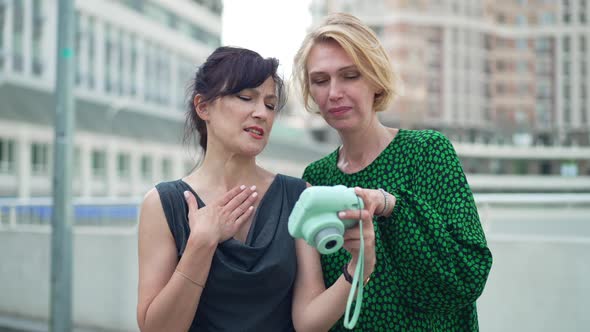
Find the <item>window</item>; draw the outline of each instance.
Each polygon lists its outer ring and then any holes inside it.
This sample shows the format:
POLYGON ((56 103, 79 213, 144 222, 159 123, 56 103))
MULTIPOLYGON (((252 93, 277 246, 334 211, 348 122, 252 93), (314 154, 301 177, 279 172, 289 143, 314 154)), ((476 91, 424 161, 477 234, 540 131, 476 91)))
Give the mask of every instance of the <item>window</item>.
POLYGON ((551 81, 549 80, 542 80, 544 81, 539 81, 537 84, 537 98, 540 99, 547 99, 551 97, 552 95, 552 90, 551 81))
POLYGON ((143 156, 141 159, 141 175, 143 180, 147 181, 151 181, 152 179, 153 169, 152 164, 152 160, 151 158, 147 156, 143 156))
POLYGON ((83 34, 82 21, 80 13, 77 9, 74 14, 74 25, 76 28, 75 42, 74 48, 75 46, 75 54, 77 55, 75 58, 76 62, 75 79, 75 83, 77 86, 82 84, 84 74, 82 72, 82 66, 81 62, 82 58, 81 53, 83 34))
POLYGON ((165 159, 162 160, 162 176, 164 179, 168 179, 172 178, 172 163, 170 159, 165 158, 165 159))
POLYGON ((528 50, 528 40, 524 39, 518 39, 517 42, 517 48, 520 50, 528 50))
POLYGON ((153 97, 152 99, 154 87, 153 89, 154 81, 153 75, 154 69, 152 47, 151 43, 145 43, 144 55, 145 59, 144 66, 144 72, 145 78, 144 76, 145 88, 145 99, 148 103, 154 99, 153 97))
POLYGON ((31 146, 31 166, 33 175, 47 175, 49 172, 49 165, 50 161, 49 154, 49 145, 45 143, 33 143, 31 146))
POLYGON ((568 37, 564 37, 562 41, 563 42, 562 47, 564 52, 567 53, 570 51, 570 38, 568 37))
POLYGON ((130 170, 131 170, 130 163, 130 155, 123 153, 119 153, 117 157, 117 175, 119 179, 126 179, 130 178, 131 173, 130 170))
POLYGON ((13 173, 15 169, 14 165, 15 161, 14 148, 15 150, 15 144, 14 140, 4 138, 0 138, 0 174, 8 174, 13 173))
POLYGON ((15 71, 19 72, 23 71, 23 39, 24 23, 23 25, 24 7, 23 0, 13 0, 13 8, 14 12, 13 21, 13 67, 15 71))
POLYGON ((124 65, 125 51, 124 53, 125 48, 124 43, 128 44, 125 33, 117 28, 116 41, 117 48, 116 52, 117 64, 118 65, 116 73, 117 73, 116 88, 118 95, 122 95, 127 94, 127 90, 125 85, 126 83, 123 78, 125 74, 124 74, 127 69, 124 65))
POLYGON ((87 33, 86 37, 87 39, 87 49, 88 55, 87 53, 88 60, 87 79, 88 89, 95 89, 95 48, 95 19, 92 17, 88 17, 87 22, 87 27, 86 25, 87 33))
POLYGON ((92 172, 92 176, 96 178, 102 178, 106 177, 106 152, 102 150, 93 150, 92 153, 91 158, 92 172))
POLYGON ((73 156, 73 167, 74 177, 79 178, 81 174, 81 151, 80 147, 76 146, 74 147, 73 156))
POLYGON ((535 43, 536 51, 539 53, 547 52, 551 50, 551 40, 548 38, 539 38, 541 39, 537 39, 535 43))
POLYGON ((528 62, 525 60, 519 60, 517 63, 517 71, 521 73, 529 72, 528 71, 528 62))
POLYGON ((540 25, 551 25, 555 23, 555 17, 553 13, 547 12, 545 12, 541 14, 539 19, 540 25))
POLYGON ((134 97, 137 93, 137 63, 138 59, 137 44, 137 36, 131 34, 130 41, 130 61, 129 94, 134 97))
POLYGON ((111 57, 113 46, 112 40, 111 27, 109 24, 105 24, 105 29, 104 33, 105 37, 105 43, 104 56, 105 62, 104 71, 105 69, 104 84, 105 92, 110 93, 112 90, 112 82, 111 71, 112 61, 111 57))
POLYGON ((5 50, 4 32, 3 34, 7 13, 7 6, 5 2, 6 1, 0 1, 0 70, 1 72, 4 68, 5 58, 4 48, 5 50))
POLYGON ((42 14, 42 0, 33 0, 33 20, 32 43, 32 71, 34 75, 39 76, 43 75, 43 60, 42 47, 43 31, 44 29, 43 24, 44 20, 42 14))
MULTIPOLYGON (((185 59, 179 58, 177 68, 177 91, 186 91, 188 84, 192 78, 194 74, 195 70, 195 65, 190 61, 185 59)), ((182 93, 177 99, 177 106, 179 110, 184 110, 185 106, 185 96, 182 93)))
MULTIPOLYGON (((121 0, 122 3, 131 8, 143 14, 153 20, 172 29, 179 31, 186 36, 206 44, 212 47, 220 46, 220 35, 204 30, 201 26, 196 25, 192 22, 173 13, 155 3, 139 0, 121 0)), ((202 4, 203 6, 208 8, 216 14, 220 16, 223 5, 222 7, 221 1, 206 1, 206 4, 202 4)))

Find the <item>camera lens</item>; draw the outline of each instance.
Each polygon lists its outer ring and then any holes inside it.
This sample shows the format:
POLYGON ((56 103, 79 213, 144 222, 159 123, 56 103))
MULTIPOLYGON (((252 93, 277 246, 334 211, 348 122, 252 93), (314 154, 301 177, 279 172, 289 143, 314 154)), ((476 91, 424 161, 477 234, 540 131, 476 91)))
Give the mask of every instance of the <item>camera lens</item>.
POLYGON ((325 245, 325 248, 329 250, 330 249, 331 249, 337 245, 337 241, 333 240, 328 241, 325 245))

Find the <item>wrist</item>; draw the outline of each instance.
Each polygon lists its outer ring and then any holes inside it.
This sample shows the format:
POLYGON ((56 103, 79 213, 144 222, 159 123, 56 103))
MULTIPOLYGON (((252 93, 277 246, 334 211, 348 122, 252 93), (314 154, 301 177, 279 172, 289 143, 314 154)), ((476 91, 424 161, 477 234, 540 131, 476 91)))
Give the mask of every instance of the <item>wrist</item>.
MULTIPOLYGON (((348 264, 351 262, 344 264, 342 268, 342 273, 344 278, 348 283, 352 284, 355 266, 355 265, 348 264), (353 272, 352 273, 348 270, 352 268, 353 272)), ((363 279, 363 285, 367 284, 371 278, 372 273, 371 273, 363 279)))
POLYGON ((378 190, 382 195, 382 202, 381 206, 378 207, 378 211, 375 211, 375 215, 381 217, 389 217, 393 212, 396 202, 396 197, 382 189, 383 188, 379 188, 378 190))
POLYGON ((187 244, 186 250, 201 251, 209 251, 213 252, 217 248, 218 242, 212 237, 203 236, 196 233, 191 233, 188 239, 187 244))

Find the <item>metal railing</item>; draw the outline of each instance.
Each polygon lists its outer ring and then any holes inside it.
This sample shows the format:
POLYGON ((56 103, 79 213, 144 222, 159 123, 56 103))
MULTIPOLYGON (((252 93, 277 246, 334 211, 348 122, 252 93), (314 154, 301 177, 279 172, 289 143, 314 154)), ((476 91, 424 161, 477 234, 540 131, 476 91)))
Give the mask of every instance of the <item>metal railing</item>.
MULTIPOLYGON (((142 199, 138 197, 128 197, 124 198, 80 198, 74 199, 74 226, 131 226, 136 224, 139 216, 139 208, 142 199)), ((519 194, 515 193, 505 194, 491 193, 487 194, 478 194, 474 196, 484 226, 493 208, 506 207, 539 208, 554 208, 567 209, 579 207, 590 209, 590 194, 581 193, 577 194, 545 194, 531 193, 519 194)), ((0 198, 0 226, 16 227, 18 225, 51 225, 52 201, 49 197, 38 198, 21 199, 15 198, 0 198)))
MULTIPOLYGON (((134 226, 137 222, 139 212, 140 198, 78 198, 73 200, 73 222, 75 226, 134 226)), ((0 199, 0 227, 10 227, 14 228, 18 225, 50 225, 52 216, 52 198, 31 198, 27 199, 7 198, 0 199)))

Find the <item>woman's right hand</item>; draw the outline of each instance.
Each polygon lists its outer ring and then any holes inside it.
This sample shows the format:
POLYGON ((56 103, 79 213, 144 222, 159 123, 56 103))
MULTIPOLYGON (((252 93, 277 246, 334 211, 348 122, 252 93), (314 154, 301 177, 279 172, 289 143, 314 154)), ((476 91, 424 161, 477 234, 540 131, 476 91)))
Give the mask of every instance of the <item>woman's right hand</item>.
POLYGON ((209 205, 199 208, 198 203, 194 195, 189 191, 184 192, 185 199, 189 208, 188 216, 191 232, 191 236, 198 236, 207 239, 215 239, 217 243, 227 240, 234 236, 240 228, 242 224, 250 218, 254 210, 253 205, 258 196, 255 186, 247 188, 244 186, 237 186, 229 191, 221 198, 209 205))

